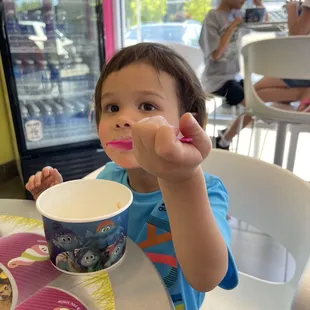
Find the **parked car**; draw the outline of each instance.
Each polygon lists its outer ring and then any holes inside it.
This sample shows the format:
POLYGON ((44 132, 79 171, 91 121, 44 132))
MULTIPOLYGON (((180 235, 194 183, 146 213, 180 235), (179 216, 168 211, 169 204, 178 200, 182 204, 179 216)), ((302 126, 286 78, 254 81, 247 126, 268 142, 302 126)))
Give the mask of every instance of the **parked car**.
MULTIPOLYGON (((170 43, 177 43, 195 47, 199 46, 198 42, 202 26, 199 22, 190 20, 183 23, 174 22, 172 23, 157 23, 141 24, 141 42, 155 42, 167 44, 170 43)), ((138 26, 133 26, 126 32, 125 37, 125 46, 132 45, 138 43, 138 26)))

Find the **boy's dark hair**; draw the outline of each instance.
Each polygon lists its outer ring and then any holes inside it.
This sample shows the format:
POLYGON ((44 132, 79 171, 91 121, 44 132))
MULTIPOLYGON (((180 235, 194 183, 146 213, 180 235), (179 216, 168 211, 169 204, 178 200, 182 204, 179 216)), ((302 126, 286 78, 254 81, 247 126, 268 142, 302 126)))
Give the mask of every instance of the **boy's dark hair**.
POLYGON ((194 71, 185 60, 185 59, 172 49, 164 45, 155 43, 140 43, 122 49, 114 55, 111 59, 104 67, 95 89, 95 108, 96 122, 98 127, 102 113, 101 106, 102 86, 104 82, 111 73, 118 71, 127 66, 136 62, 143 62, 148 63, 154 67, 158 72, 162 71, 172 76, 176 82, 177 92, 180 103, 180 110, 181 114, 188 112, 192 112, 196 113, 195 117, 202 128, 205 127, 207 119, 205 101, 206 97, 199 81, 194 71))

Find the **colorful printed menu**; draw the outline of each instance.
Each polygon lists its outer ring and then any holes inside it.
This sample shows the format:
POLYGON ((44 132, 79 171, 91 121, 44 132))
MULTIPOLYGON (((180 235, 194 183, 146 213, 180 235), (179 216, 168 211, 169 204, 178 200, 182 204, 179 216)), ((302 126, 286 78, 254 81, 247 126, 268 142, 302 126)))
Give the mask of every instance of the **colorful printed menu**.
POLYGON ((47 244, 43 234, 42 222, 32 219, 28 219, 20 217, 4 216, 0 216, 0 310, 31 310, 35 309, 46 310, 81 310, 94 309, 115 310, 115 306, 113 292, 108 274, 104 271, 88 274, 71 275, 60 272, 52 265, 49 259, 47 244))

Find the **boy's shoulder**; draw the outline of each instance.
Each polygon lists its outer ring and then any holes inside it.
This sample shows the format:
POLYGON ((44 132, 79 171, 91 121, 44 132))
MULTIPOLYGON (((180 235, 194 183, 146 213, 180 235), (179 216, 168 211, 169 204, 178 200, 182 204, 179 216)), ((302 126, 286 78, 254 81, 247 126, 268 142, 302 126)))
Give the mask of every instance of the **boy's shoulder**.
POLYGON ((203 23, 207 23, 211 20, 215 19, 217 15, 216 10, 214 9, 210 9, 212 10, 209 10, 204 19, 203 23))
POLYGON ((224 14, 216 9, 210 9, 207 14, 206 13, 205 20, 203 21, 207 22, 218 19, 219 17, 223 15, 224 14))
POLYGON ((231 13, 227 12, 220 11, 216 9, 211 9, 207 14, 205 17, 203 24, 207 26, 212 26, 218 28, 226 27, 231 23, 230 16, 231 13))
POLYGON ((120 182, 120 184, 122 180, 126 171, 125 169, 120 167, 113 162, 108 162, 104 167, 99 173, 97 176, 97 179, 103 179, 120 182))

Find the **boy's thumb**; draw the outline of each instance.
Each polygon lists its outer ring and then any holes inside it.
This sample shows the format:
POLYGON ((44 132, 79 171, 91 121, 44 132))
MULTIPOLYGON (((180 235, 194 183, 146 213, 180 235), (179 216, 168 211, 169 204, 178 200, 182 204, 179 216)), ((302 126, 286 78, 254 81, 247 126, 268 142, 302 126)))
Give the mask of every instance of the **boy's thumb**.
POLYGON ((180 124, 180 129, 183 136, 188 138, 192 138, 194 140, 190 143, 194 146, 199 150, 203 157, 204 158, 208 155, 212 148, 212 143, 209 137, 204 130, 199 124, 191 113, 186 113, 181 117, 180 124))
POLYGON ((199 124, 191 113, 186 113, 181 117, 180 124, 180 129, 184 137, 193 138, 194 140, 194 138, 205 134, 203 129, 201 128, 199 124))

